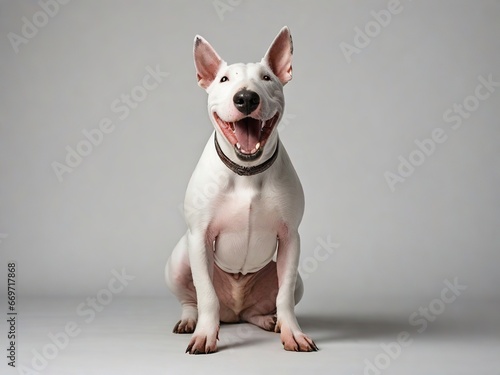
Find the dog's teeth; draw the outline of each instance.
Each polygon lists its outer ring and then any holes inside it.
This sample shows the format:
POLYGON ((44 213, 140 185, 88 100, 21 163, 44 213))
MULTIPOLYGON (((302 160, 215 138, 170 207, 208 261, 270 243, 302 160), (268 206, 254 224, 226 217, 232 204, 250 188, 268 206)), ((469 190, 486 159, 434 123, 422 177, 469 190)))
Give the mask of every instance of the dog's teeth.
POLYGON ((257 152, 260 148, 260 142, 258 142, 255 147, 255 149, 257 152))
POLYGON ((236 146, 238 150, 241 150, 241 145, 238 143, 236 143, 236 146))

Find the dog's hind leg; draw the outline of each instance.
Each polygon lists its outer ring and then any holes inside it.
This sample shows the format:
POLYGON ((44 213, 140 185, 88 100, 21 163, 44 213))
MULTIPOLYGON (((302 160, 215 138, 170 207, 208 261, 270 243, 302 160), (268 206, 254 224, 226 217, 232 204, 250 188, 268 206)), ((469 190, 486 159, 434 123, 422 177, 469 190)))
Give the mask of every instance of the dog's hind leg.
MULTIPOLYGON (((276 264, 273 260, 265 268, 260 271, 255 279, 257 281, 253 284, 251 293, 247 297, 250 307, 242 312, 242 320, 248 322, 268 331, 275 331, 277 321, 276 310, 276 299, 278 292, 278 282, 276 264)), ((301 277, 297 273, 297 277, 294 294, 294 301, 296 305, 302 297, 304 289, 301 277)))
POLYGON ((174 249, 171 256, 167 262, 165 270, 165 276, 167 285, 180 302, 182 306, 182 311, 181 318, 176 324, 173 330, 174 333, 193 333, 195 329, 198 317, 196 291, 193 282, 188 253, 186 236, 183 236, 174 249))

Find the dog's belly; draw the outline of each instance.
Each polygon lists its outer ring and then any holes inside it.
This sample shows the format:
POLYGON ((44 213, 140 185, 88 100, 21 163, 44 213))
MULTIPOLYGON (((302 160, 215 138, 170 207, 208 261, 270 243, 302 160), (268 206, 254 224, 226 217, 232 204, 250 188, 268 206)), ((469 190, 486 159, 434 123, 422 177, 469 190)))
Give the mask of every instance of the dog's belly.
POLYGON ((223 202, 218 205, 218 214, 215 219, 217 236, 215 241, 214 256, 215 263, 225 272, 246 274, 259 271, 272 260, 277 248, 277 226, 276 211, 269 208, 262 201, 251 198, 244 199, 240 194, 237 200, 231 200, 223 202))
POLYGON ((262 269, 255 273, 250 273, 246 275, 226 273, 217 266, 214 267, 213 281, 220 305, 220 321, 229 323, 241 321, 252 315, 264 315, 276 313, 276 299, 278 291, 278 281, 277 276, 276 263, 272 261, 262 269))

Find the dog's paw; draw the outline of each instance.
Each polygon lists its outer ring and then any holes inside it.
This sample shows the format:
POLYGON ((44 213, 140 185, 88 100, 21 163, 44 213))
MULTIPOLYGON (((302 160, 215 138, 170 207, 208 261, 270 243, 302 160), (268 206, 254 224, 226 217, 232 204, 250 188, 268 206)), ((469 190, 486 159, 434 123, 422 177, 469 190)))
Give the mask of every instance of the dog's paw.
POLYGON ((268 316, 263 316, 262 318, 260 327, 264 329, 265 330, 273 332, 275 330, 277 319, 276 315, 266 315, 268 316))
POLYGON ((192 337, 186 350, 186 353, 193 354, 208 354, 217 352, 217 342, 218 338, 219 326, 215 331, 209 334, 206 333, 206 331, 199 332, 195 332, 192 337))
POLYGON ((301 331, 297 331, 293 332, 289 329, 281 327, 281 332, 280 337, 285 350, 290 351, 302 352, 306 352, 317 351, 318 348, 312 339, 311 339, 301 331))
POLYGON ((275 331, 276 324, 277 320, 276 315, 255 315, 248 318, 247 319, 248 322, 257 326, 267 331, 271 331, 271 332, 275 331))
POLYGON ((188 333, 192 333, 195 331, 196 325, 196 321, 192 319, 180 319, 176 324, 173 330, 173 333, 181 334, 188 333))

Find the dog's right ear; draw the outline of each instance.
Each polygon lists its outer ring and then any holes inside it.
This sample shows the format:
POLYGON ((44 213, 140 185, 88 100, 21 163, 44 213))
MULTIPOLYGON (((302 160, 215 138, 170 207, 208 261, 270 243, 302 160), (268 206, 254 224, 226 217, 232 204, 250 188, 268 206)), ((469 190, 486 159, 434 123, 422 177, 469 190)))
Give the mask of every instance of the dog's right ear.
POLYGON ((223 61, 209 43, 201 36, 197 35, 194 41, 194 59, 199 87, 206 89, 211 84, 216 76, 219 69, 222 65, 223 61))

